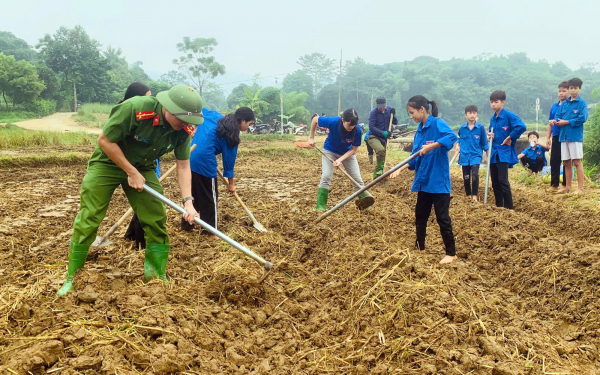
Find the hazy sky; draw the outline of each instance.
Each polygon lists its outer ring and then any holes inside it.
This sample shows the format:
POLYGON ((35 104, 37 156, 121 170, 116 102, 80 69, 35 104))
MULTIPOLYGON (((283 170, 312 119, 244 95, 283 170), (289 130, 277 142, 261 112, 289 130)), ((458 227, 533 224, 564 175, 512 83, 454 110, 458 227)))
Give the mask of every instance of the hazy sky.
MULTIPOLYGON (((472 57, 483 53, 502 54, 525 52, 534 60, 563 61, 573 69, 584 63, 600 63, 599 29, 600 0, 561 1, 557 0, 416 0, 407 1, 351 0, 338 1, 320 0, 285 1, 239 0, 206 1, 154 0, 135 1, 100 0, 0 0, 0 30, 9 31, 33 45, 46 33, 53 33, 62 25, 69 27, 79 24, 84 27, 90 36, 105 46, 121 47, 129 63, 142 60, 144 69, 154 78, 172 69, 172 59, 178 56, 176 45, 183 37, 214 37, 220 42, 214 53, 218 61, 225 65, 228 73, 217 81, 221 84, 250 78, 256 73, 267 76, 289 73, 297 69, 298 56, 313 52, 320 52, 338 60, 342 48, 344 60, 360 57, 371 63, 380 64, 388 62, 409 60, 422 55, 429 55, 441 59, 457 57, 472 57)), ((263 85, 274 84, 273 78, 259 81, 263 85)), ((227 92, 238 83, 221 86, 227 92)))

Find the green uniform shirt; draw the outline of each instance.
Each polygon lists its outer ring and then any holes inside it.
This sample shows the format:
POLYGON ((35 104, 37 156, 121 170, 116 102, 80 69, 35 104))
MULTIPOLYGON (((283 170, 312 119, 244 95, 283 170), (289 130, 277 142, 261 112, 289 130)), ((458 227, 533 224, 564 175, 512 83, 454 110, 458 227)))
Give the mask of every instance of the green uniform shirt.
MULTIPOLYGON (((162 113, 162 106, 155 97, 145 96, 138 96, 130 99, 114 107, 107 122, 103 128, 103 134, 111 141, 118 144, 128 161, 139 170, 147 170, 156 168, 155 160, 173 149, 177 160, 189 160, 191 137, 185 130, 176 131, 164 119, 162 113)), ((98 145, 90 159, 89 164, 97 162, 115 164, 102 150, 98 145)))

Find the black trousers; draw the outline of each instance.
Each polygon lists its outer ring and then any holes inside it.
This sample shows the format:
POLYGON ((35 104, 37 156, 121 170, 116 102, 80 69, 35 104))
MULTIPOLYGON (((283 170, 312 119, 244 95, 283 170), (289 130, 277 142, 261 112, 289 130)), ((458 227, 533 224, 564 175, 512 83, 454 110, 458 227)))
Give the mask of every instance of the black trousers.
POLYGON ((469 196, 473 195, 476 196, 478 195, 479 179, 479 169, 480 165, 478 164, 468 166, 462 166, 463 177, 466 195, 469 196))
MULTIPOLYGON (((560 168, 562 160, 561 159, 561 142, 559 142, 559 136, 552 136, 551 155, 550 159, 551 175, 551 187, 559 187, 560 183, 560 168)), ((563 177, 562 186, 566 186, 566 181, 563 177)))
POLYGON ((365 142, 368 150, 368 155, 372 155, 374 154, 374 150, 373 149, 369 144, 370 143, 365 142))
POLYGON ((432 205, 435 211, 437 222, 440 228, 440 232, 446 249, 446 255, 452 256, 456 256, 455 241, 452 229, 451 219, 449 215, 450 197, 449 193, 437 193, 418 192, 417 202, 415 208, 416 238, 416 247, 421 250, 425 250, 425 241, 427 224, 431 211, 432 205))
POLYGON ((490 174, 497 207, 503 207, 509 209, 513 209, 513 202, 511 189, 508 177, 508 162, 500 162, 498 154, 496 154, 496 162, 491 164, 490 165, 490 174))
POLYGON ((136 242, 135 246, 136 250, 141 248, 142 250, 146 248, 145 233, 139 220, 135 213, 124 236, 125 238, 136 242))
POLYGON ((520 160, 523 165, 529 169, 534 173, 538 173, 539 172, 543 169, 545 160, 543 156, 537 156, 535 160, 531 160, 528 156, 524 155, 520 160))
MULTIPOLYGON (((199 212, 201 220, 216 229, 217 229, 217 219, 218 179, 214 178, 206 177, 192 171, 192 195, 194 198, 193 204, 195 209, 199 212)), ((181 227, 185 230, 191 230, 195 227, 182 219, 181 227)))

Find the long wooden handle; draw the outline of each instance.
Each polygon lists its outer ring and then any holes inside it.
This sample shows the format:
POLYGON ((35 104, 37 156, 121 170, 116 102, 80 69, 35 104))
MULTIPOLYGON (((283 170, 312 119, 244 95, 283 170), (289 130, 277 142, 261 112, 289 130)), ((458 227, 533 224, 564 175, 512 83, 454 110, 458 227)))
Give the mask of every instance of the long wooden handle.
MULTIPOLYGON (((114 233, 119 226, 133 213, 133 209, 130 207, 126 212, 108 231, 102 236, 101 241, 103 241, 114 233)), ((175 164, 170 168, 159 178, 159 182, 161 182, 165 179, 176 169, 177 165, 175 164)), ((190 152, 194 151, 197 145, 195 144, 190 147, 190 152)))
MULTIPOLYGON (((352 183, 359 189, 363 187, 354 179, 343 169, 340 169, 345 176, 349 178, 352 183)), ((332 163, 334 163, 334 160, 333 160, 325 153, 320 148, 315 145, 316 146, 312 146, 316 149, 332 163)))
MULTIPOLYGON (((386 138, 386 144, 385 149, 386 147, 384 158, 384 166, 383 166, 385 169, 387 158, 388 150, 388 146, 390 142, 390 140, 389 138, 386 138)), ((390 134, 392 130, 392 124, 394 116, 390 111, 390 119, 389 124, 388 137, 389 137, 390 134)))
MULTIPOLYGON (((254 221, 256 221, 255 217, 254 216, 247 207, 236 192, 235 191, 234 195, 239 203, 245 211, 250 218, 254 221)), ((217 170, 219 176, 225 185, 229 185, 227 179, 226 181, 221 171, 217 170)))

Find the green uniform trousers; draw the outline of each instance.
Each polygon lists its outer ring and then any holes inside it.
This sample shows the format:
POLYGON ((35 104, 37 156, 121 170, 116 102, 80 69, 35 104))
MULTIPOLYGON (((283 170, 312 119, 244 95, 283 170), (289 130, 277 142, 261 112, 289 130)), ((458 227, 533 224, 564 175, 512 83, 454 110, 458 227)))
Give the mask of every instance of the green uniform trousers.
POLYGON ((375 152, 377 161, 378 163, 382 163, 385 161, 386 149, 386 145, 379 139, 373 135, 369 135, 367 142, 375 152))
MULTIPOLYGON (((120 167, 112 163, 101 163, 97 162, 89 165, 81 186, 80 210, 75 220, 71 242, 73 244, 82 244, 89 245, 95 240, 98 228, 106 213, 111 198, 116 188, 121 185, 131 206, 138 217, 145 232, 145 239, 148 244, 169 244, 169 239, 166 230, 166 210, 164 204, 146 192, 139 192, 128 185, 128 176, 120 167)), ((146 171, 140 170, 146 181, 147 185, 162 194, 163 190, 154 170, 152 169, 146 171)))

